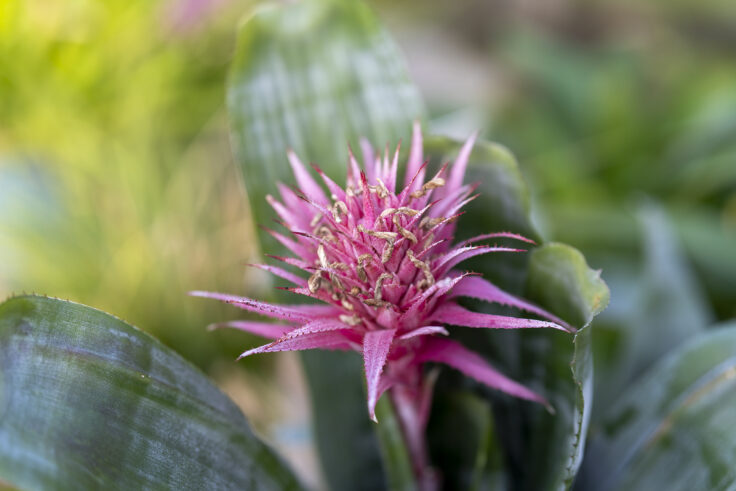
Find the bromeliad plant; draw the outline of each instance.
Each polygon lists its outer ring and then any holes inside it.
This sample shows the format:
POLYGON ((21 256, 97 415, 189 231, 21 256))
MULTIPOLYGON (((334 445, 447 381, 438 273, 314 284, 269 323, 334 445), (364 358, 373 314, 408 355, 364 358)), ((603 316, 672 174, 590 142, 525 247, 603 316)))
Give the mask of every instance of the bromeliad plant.
MULTIPOLYGON (((242 26, 228 87, 228 104, 236 160, 241 167, 256 221, 272 218, 259 206, 274 181, 292 182, 287 169, 289 160, 299 189, 281 185, 281 200, 269 199, 293 237, 270 231, 294 255, 281 259, 304 275, 272 265, 258 266, 294 284, 286 290, 323 302, 319 304, 277 305, 229 295, 201 293, 277 319, 278 323, 239 321, 228 325, 272 338, 273 342, 242 354, 321 348, 348 351, 345 355, 317 350, 303 356, 313 407, 313 435, 329 489, 475 488, 496 489, 500 478, 515 489, 557 489, 570 486, 580 465, 587 432, 593 383, 589 322, 607 303, 607 289, 579 252, 561 244, 535 245, 526 192, 513 157, 499 146, 471 138, 461 146, 448 139, 424 140, 417 125, 401 185, 398 153, 378 160, 366 146, 363 169, 350 157, 346 189, 334 184, 335 162, 345 162, 346 142, 356 143, 361 134, 374 143, 395 142, 411 131, 411 121, 423 119, 422 103, 405 73, 396 49, 369 9, 358 1, 308 0, 261 9, 242 26), (295 156, 323 164, 323 189, 295 156), (349 351, 362 353, 369 418, 382 420, 373 425, 363 410, 359 358, 349 351), (457 373, 427 369, 429 363, 447 365, 470 377, 448 390, 457 373), (456 161, 435 173, 436 157, 451 151, 456 161), (449 462, 437 456, 437 440, 461 458, 449 462), (483 235, 455 243, 454 236, 478 227, 483 235), (515 309, 530 312, 534 320, 497 315, 515 309), (463 261, 473 258, 482 275, 462 270, 463 261), (448 325, 504 329, 504 336, 482 329, 449 329, 448 325), (478 186, 464 183, 466 173, 483 175, 478 186), (442 421, 450 421, 452 438, 443 441, 442 421), (479 300, 498 305, 482 305, 472 311, 461 305, 479 300), (284 159, 284 150, 289 146, 297 150, 284 159), (479 187, 477 204, 467 206, 479 187)), ((279 457, 252 433, 240 410, 195 368, 156 340, 109 315, 81 305, 43 297, 22 296, 0 304, 0 479, 23 488, 38 488, 303 489, 279 457)))
MULTIPOLYGON (((502 147, 480 139, 463 144, 441 136, 423 140, 416 126, 402 185, 398 157, 377 159, 366 150, 363 170, 351 157, 345 190, 331 180, 347 157, 345 141, 355 145, 361 134, 374 144, 399 141, 424 114, 418 92, 405 74, 398 51, 371 11, 358 0, 304 0, 261 9, 242 25, 228 84, 228 108, 236 161, 241 168, 256 221, 263 222, 273 214, 260 204, 274 181, 292 182, 287 163, 290 159, 299 189, 281 186, 281 201, 269 200, 294 238, 275 232, 261 236, 267 251, 278 240, 294 254, 282 261, 305 272, 301 275, 272 265, 258 266, 294 284, 286 290, 318 300, 323 304, 275 305, 235 296, 206 294, 277 319, 279 323, 241 321, 229 325, 272 338, 273 342, 243 354, 322 347, 346 352, 309 351, 302 358, 311 396, 314 439, 328 489, 536 489, 625 490, 732 488, 736 392, 736 325, 724 326, 695 335, 642 376, 638 344, 595 335, 627 356, 614 367, 626 392, 616 392, 593 413, 593 353, 590 323, 608 302, 608 288, 576 249, 559 243, 533 244, 527 237, 541 241, 531 222, 528 195, 514 158, 502 147), (323 165, 324 192, 294 155, 323 165), (373 425, 365 415, 360 367, 365 374, 369 416, 381 422, 373 425), (466 172, 479 182, 479 198, 469 207, 476 186, 463 183, 466 172), (430 363, 446 364, 469 376, 425 367, 430 363), (513 309, 528 311, 535 319, 501 316, 513 309), (438 156, 458 156, 452 166, 436 167, 438 156), (447 325, 504 328, 504 333, 483 329, 449 329, 447 325), (481 275, 463 271, 463 261, 472 258, 481 275), (484 235, 454 244, 453 236, 484 235), (585 452, 585 472, 577 475, 585 452), (287 146, 296 151, 284 159, 287 146)), ((287 465, 252 433, 240 409, 200 372, 166 346, 112 316, 78 304, 39 296, 20 296, 0 304, 0 480, 25 489, 304 489, 287 465)), ((652 257, 671 255, 663 244, 674 242, 650 225, 652 257)), ((643 288, 669 316, 651 316, 670 331, 671 303, 643 288)), ((616 230, 595 215, 595 230, 616 230)), ((586 184, 573 180, 576 191, 586 184)))
POLYGON ((362 170, 351 151, 345 190, 315 166, 330 196, 313 178, 297 156, 291 150, 287 155, 299 188, 295 189, 278 183, 282 202, 268 195, 268 200, 292 238, 272 230, 267 231, 292 253, 291 257, 270 256, 307 273, 303 277, 274 265, 254 265, 295 285, 285 290, 320 301, 328 305, 278 305, 226 294, 196 291, 192 295, 218 299, 258 314, 283 321, 279 324, 237 320, 224 325, 273 339, 271 343, 243 352, 240 358, 259 353, 320 349, 354 350, 362 353, 366 381, 368 414, 376 422, 376 402, 387 390, 391 394, 419 482, 425 490, 436 487, 428 463, 424 434, 429 414, 434 377, 427 374, 424 366, 428 361, 446 364, 490 387, 520 398, 535 401, 553 409, 542 396, 503 375, 483 358, 447 336, 447 325, 500 329, 551 328, 575 333, 575 329, 554 315, 529 302, 506 292, 478 274, 457 269, 464 260, 491 253, 520 253, 523 249, 481 243, 502 238, 529 244, 532 240, 511 232, 492 232, 452 244, 463 208, 473 200, 477 184, 463 183, 475 135, 466 140, 452 166, 444 165, 431 179, 427 179, 420 125, 416 122, 403 184, 399 186, 399 148, 390 160, 387 148, 382 159, 367 144, 363 145, 365 163, 362 170), (463 296, 510 306, 537 315, 546 321, 469 311, 457 302, 463 296))

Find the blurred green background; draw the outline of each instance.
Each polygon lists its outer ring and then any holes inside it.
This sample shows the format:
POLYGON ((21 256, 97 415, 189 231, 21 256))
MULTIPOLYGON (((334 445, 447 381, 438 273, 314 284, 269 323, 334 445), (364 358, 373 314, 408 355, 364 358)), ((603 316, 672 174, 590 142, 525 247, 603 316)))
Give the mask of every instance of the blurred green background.
MULTIPOLYGON (((403 50, 409 70, 426 100, 430 131, 463 138, 478 127, 486 138, 504 143, 516 154, 533 193, 535 218, 547 238, 565 241, 581 249, 612 287, 612 303, 596 327, 597 377, 609 385, 621 385, 671 347, 658 344, 657 334, 668 329, 671 346, 712 322, 736 317, 736 8, 732 1, 462 1, 370 1, 403 50)), ((239 333, 207 333, 204 327, 213 321, 239 317, 236 310, 186 297, 188 289, 208 289, 257 295, 269 290, 268 279, 244 266, 260 256, 247 201, 230 150, 225 102, 225 82, 239 22, 258 2, 245 0, 5 0, 0 3, 0 297, 26 291, 67 298, 111 312, 148 331, 214 376, 232 371, 234 356, 258 340, 239 333)), ((256 357, 236 365, 242 373, 269 373, 273 359, 256 357)))
POLYGON ((197 2, 11 0, 0 5, 0 279, 0 295, 32 291, 71 299, 114 313, 159 337, 205 369, 223 350, 232 358, 239 348, 222 345, 223 338, 205 334, 204 325, 226 314, 217 306, 192 303, 185 291, 198 287, 240 290, 245 276, 243 262, 254 255, 248 209, 229 151, 226 116, 223 109, 224 80, 230 59, 237 17, 249 4, 197 2))

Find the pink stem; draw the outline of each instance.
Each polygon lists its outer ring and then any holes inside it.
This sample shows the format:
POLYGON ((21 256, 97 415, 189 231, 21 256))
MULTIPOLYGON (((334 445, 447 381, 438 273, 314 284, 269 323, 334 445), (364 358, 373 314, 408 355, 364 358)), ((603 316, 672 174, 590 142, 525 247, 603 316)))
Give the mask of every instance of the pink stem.
MULTIPOLYGON (((416 477, 419 491, 437 491, 439 487, 439 477, 430 464, 425 432, 428 414, 427 405, 423 400, 426 395, 426 388, 414 389, 400 385, 391 389, 390 394, 397 412, 398 421, 409 452, 414 473, 416 477)), ((431 387, 429 391, 431 396, 431 387)))

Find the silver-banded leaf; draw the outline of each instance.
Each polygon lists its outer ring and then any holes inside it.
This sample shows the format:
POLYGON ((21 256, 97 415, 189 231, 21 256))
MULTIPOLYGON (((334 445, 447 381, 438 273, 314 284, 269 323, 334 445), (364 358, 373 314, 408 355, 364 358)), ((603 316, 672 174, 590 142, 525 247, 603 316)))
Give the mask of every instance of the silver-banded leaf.
POLYGON ((254 436, 240 410, 197 369, 155 339, 109 314, 72 302, 37 296, 9 298, 0 308, 0 479, 25 489, 243 489, 266 490, 302 489, 292 473, 273 452, 254 436))
POLYGON ((360 1, 328 0, 306 0, 299 2, 266 6, 260 9, 242 25, 228 83, 228 106, 235 157, 242 171, 256 221, 265 224, 270 223, 273 215, 264 198, 275 191, 275 181, 291 184, 293 179, 286 157, 286 149, 292 149, 306 163, 315 162, 337 182, 342 182, 347 167, 348 145, 360 156, 360 138, 365 138, 378 148, 389 144, 393 146, 410 135, 412 120, 422 118, 423 110, 417 90, 408 78, 403 62, 395 45, 370 9, 360 1))
POLYGON ((586 468, 590 470, 590 489, 613 490, 637 490, 666 489, 675 491, 735 489, 736 483, 736 382, 736 322, 721 326, 717 326, 701 334, 667 356, 629 388, 619 401, 611 407, 586 460, 586 468))
MULTIPOLYGON (((403 140, 407 148, 413 120, 423 118, 423 108, 418 92, 409 79, 397 48, 370 9, 360 1, 328 0, 307 0, 263 7, 242 24, 228 83, 228 108, 235 159, 242 172, 256 223, 269 225, 276 215, 266 203, 265 196, 276 191, 275 181, 291 185, 295 183, 285 154, 290 147, 303 161, 316 163, 338 183, 345 175, 349 144, 360 158, 360 138, 364 137, 378 148, 403 140)), ((365 395, 360 389, 362 370, 359 356, 352 353, 307 352, 303 355, 312 401, 316 440, 328 484, 333 490, 385 488, 378 445, 373 426, 365 410, 365 395)), ((277 253, 279 245, 269 236, 261 232, 260 237, 264 252, 277 253)))

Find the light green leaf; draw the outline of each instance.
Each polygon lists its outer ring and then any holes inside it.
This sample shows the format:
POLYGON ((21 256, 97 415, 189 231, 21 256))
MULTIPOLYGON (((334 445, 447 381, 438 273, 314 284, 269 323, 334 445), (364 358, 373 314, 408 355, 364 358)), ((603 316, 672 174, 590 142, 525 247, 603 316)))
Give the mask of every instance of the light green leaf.
POLYGON ((416 491, 418 488, 414 474, 408 450, 393 402, 388 394, 378 400, 376 408, 376 415, 379 422, 375 427, 377 432, 389 488, 392 491, 416 491))
POLYGON ((580 328, 579 332, 584 331, 596 315, 600 313, 608 304, 610 295, 607 287, 600 277, 600 271, 595 271, 589 268, 582 254, 573 247, 557 243, 549 243, 534 250, 531 256, 527 282, 529 296, 567 321, 580 328))
MULTIPOLYGON (((338 183, 345 174, 349 143, 360 156, 359 138, 365 137, 376 147, 396 145, 402 137, 407 144, 412 121, 423 116, 422 105, 417 91, 408 78, 398 50, 371 10, 359 1, 331 0, 307 0, 261 8, 242 25, 228 83, 228 106, 235 159, 242 171, 255 222, 269 225, 275 215, 266 204, 265 196, 276 191, 276 180, 291 186, 294 182, 286 157, 287 149, 292 148, 303 162, 315 162, 338 183)), ((365 411, 365 395, 360 389, 363 376, 359 357, 354 354, 311 352, 303 356, 312 399, 316 439, 327 481, 332 489, 375 489, 385 486, 374 428, 365 411)), ((266 234, 260 234, 263 249, 273 253, 278 251, 276 242, 266 234)))
POLYGON ((532 252, 528 272, 527 287, 528 297, 569 322, 578 329, 572 340, 565 333, 537 332, 521 332, 522 370, 526 382, 533 386, 542 387, 542 393, 546 394, 555 410, 553 415, 536 406, 524 405, 527 416, 523 432, 528 436, 524 458, 526 465, 522 483, 524 489, 566 489, 571 486, 582 461, 592 405, 593 389, 593 362, 590 323, 608 304, 610 294, 598 271, 591 270, 580 252, 564 244, 550 243, 542 246, 532 252))
POLYGON ((718 490, 733 489, 736 484, 736 469, 733 464, 736 457, 736 354, 736 322, 707 331, 670 354, 639 380, 609 411, 598 440, 594 440, 586 467, 590 466, 594 482, 587 483, 590 489, 648 490, 652 489, 685 490, 718 490))
POLYGON ((630 382, 644 370, 649 368, 665 354, 688 339, 702 332, 712 321, 712 314, 697 281, 686 262, 665 210, 649 202, 639 208, 638 214, 642 246, 639 260, 629 265, 623 263, 620 257, 612 256, 604 264, 611 264, 611 272, 607 277, 613 293, 612 306, 603 314, 594 345, 596 356, 596 379, 601 388, 596 395, 596 406, 606 408, 626 391, 630 382))
POLYGON ((265 204, 264 196, 275 191, 275 182, 293 183, 286 156, 289 147, 306 163, 313 162, 319 165, 338 183, 345 174, 349 143, 360 156, 359 138, 364 137, 379 149, 388 144, 393 146, 410 135, 412 120, 422 117, 423 112, 418 92, 409 80, 397 48, 370 9, 361 2, 340 0, 306 0, 300 2, 267 6, 259 10, 241 26, 228 84, 228 106, 236 161, 241 168, 257 222, 271 223, 272 211, 265 204))
POLYGON ((274 453, 254 436, 240 410, 197 369, 156 340, 109 314, 71 302, 36 296, 10 298, 0 306, 0 480, 28 489, 84 489, 105 488, 128 489, 248 489, 269 490, 302 489, 292 474, 274 453))

